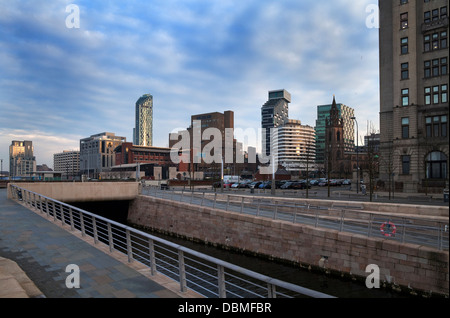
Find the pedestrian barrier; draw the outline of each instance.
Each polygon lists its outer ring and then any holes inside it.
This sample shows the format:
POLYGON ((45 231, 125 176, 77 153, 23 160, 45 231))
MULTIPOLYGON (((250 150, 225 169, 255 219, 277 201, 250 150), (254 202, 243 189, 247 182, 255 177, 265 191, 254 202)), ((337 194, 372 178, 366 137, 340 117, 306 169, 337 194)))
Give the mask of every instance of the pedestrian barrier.
POLYGON ((188 287, 206 297, 217 298, 290 298, 304 297, 315 298, 334 298, 333 296, 272 278, 246 269, 190 249, 138 230, 99 216, 67 204, 27 190, 16 185, 10 185, 11 196, 30 208, 35 209, 55 222, 60 222, 64 226, 70 226, 70 231, 80 231, 83 236, 89 235, 94 238, 95 244, 106 244, 111 251, 115 250, 127 255, 129 262, 137 261, 149 267, 152 276, 158 272, 178 282, 181 292, 186 292, 188 287))

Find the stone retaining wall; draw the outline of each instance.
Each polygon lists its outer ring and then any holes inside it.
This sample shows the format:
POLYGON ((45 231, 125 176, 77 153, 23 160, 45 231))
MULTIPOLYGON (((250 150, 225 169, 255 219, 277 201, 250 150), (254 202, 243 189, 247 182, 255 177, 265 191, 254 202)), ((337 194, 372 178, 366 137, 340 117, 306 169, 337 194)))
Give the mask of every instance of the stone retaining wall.
POLYGON ((381 274, 380 281, 405 290, 449 295, 449 253, 430 248, 412 244, 401 244, 387 239, 369 238, 364 236, 276 220, 229 212, 151 197, 140 196, 130 204, 128 220, 132 224, 217 245, 294 263, 342 275, 350 275, 356 278, 365 279, 368 274, 364 271, 369 264, 379 265, 381 274))

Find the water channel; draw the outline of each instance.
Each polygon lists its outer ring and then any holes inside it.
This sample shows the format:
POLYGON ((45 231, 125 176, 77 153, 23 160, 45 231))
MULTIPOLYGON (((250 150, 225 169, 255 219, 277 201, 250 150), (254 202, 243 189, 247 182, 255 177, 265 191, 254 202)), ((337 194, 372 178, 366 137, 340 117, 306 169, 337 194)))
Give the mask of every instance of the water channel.
MULTIPOLYGON (((343 278, 328 274, 315 272, 289 264, 287 264, 237 252, 226 250, 202 243, 194 242, 177 237, 149 231, 146 231, 150 234, 222 260, 271 277, 294 284, 341 298, 411 298, 416 296, 405 293, 400 293, 389 287, 378 289, 368 289, 365 285, 365 281, 354 281, 349 278, 343 278)), ((127 224, 128 205, 127 201, 119 202, 116 201, 112 202, 100 202, 78 203, 72 205, 101 216, 123 224, 127 224)))

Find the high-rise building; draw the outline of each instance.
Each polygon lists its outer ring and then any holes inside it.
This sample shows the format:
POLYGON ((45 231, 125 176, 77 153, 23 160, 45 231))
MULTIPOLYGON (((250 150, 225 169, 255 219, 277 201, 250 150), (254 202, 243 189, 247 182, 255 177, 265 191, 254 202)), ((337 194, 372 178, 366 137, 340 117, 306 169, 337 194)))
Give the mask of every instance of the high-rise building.
POLYGON ((311 171, 315 165, 315 153, 316 149, 315 144, 315 131, 313 127, 302 125, 300 120, 286 120, 283 125, 278 128, 273 148, 274 152, 278 154, 278 162, 285 167, 287 171, 305 171, 308 169, 311 171))
MULTIPOLYGON (((330 115, 333 104, 328 105, 321 105, 317 106, 317 117, 315 131, 316 129, 316 163, 321 165, 325 164, 325 148, 326 144, 325 140, 326 130, 326 123, 330 115)), ((350 118, 354 117, 354 109, 341 103, 337 103, 336 107, 340 118, 342 118, 343 124, 343 132, 344 152, 350 152, 354 151, 355 144, 354 137, 355 139, 354 121, 350 118)), ((335 98, 333 102, 335 103, 335 98)))
POLYGON ((80 169, 82 173, 95 178, 102 172, 108 170, 115 165, 115 154, 114 150, 124 142, 126 142, 126 138, 117 136, 113 133, 105 132, 98 134, 80 140, 80 169))
POLYGON ((10 166, 10 177, 27 177, 31 176, 36 170, 36 159, 34 155, 34 148, 31 141, 13 141, 9 148, 10 166))
POLYGON ((80 171, 80 151, 65 150, 61 153, 54 154, 54 171, 61 172, 67 178, 72 177, 72 178, 78 175, 80 171))
POLYGON ((441 192, 448 182, 448 160, 449 154, 448 131, 448 116, 449 112, 448 95, 448 85, 449 81, 448 64, 449 53, 448 42, 449 21, 448 16, 448 0, 403 0, 399 1, 379 0, 380 12, 379 48, 380 58, 380 179, 385 182, 385 188, 396 186, 397 191, 411 192, 426 191, 433 188, 441 192))
POLYGON ((267 102, 262 106, 261 111, 261 125, 263 130, 262 143, 262 152, 267 156, 271 155, 271 129, 279 127, 285 123, 285 121, 289 119, 289 105, 291 102, 291 95, 287 90, 281 90, 269 91, 269 98, 267 102))
POLYGON ((149 94, 145 94, 137 100, 135 107, 135 127, 133 131, 133 141, 135 145, 142 146, 152 146, 153 142, 153 96, 149 94))

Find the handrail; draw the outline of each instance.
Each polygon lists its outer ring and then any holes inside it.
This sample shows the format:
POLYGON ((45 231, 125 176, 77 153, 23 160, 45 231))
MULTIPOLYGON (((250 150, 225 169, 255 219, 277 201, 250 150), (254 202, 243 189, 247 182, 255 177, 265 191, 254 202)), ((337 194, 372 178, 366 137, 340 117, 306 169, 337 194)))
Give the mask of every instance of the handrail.
POLYGON ((334 229, 340 232, 352 232, 364 235, 368 237, 379 237, 385 239, 396 240, 402 243, 413 243, 428 246, 442 250, 448 250, 449 246, 448 227, 448 219, 441 217, 413 216, 407 216, 400 214, 390 214, 385 212, 371 211, 363 211, 357 208, 345 207, 312 206, 307 203, 296 204, 289 199, 281 198, 261 198, 245 195, 224 194, 220 201, 216 192, 207 194, 211 197, 206 199, 206 192, 180 191, 159 191, 156 186, 154 191, 148 190, 146 194, 176 201, 183 201, 183 197, 190 197, 189 203, 204 206, 209 202, 209 206, 231 212, 245 213, 267 218, 311 225, 317 228, 321 227, 334 229), (400 224, 396 224, 396 233, 381 232, 381 226, 395 219, 400 224), (196 204, 193 197, 198 198, 196 204), (245 202, 246 198, 253 202, 245 202), (245 205, 248 211, 243 210, 245 205), (218 203, 222 204, 221 208, 218 203))
MULTIPOLYGON (((133 228, 59 201, 25 189, 15 185, 10 184, 11 193, 14 199, 23 200, 26 205, 36 209, 50 217, 56 222, 60 221, 64 225, 68 223, 73 231, 77 227, 75 223, 79 221, 79 227, 83 235, 87 234, 86 223, 90 217, 95 245, 101 240, 98 234, 106 230, 107 238, 103 239, 103 243, 118 251, 128 255, 129 263, 135 260, 150 267, 152 276, 156 271, 156 266, 158 262, 174 261, 174 257, 165 255, 158 258, 155 253, 156 247, 155 242, 164 245, 164 248, 172 248, 178 256, 178 277, 168 276, 179 282, 181 293, 186 291, 188 282, 192 285, 191 289, 195 290, 195 285, 192 278, 188 279, 187 276, 194 276, 186 270, 188 260, 186 254, 213 265, 201 264, 206 268, 217 267, 216 283, 213 290, 206 289, 208 294, 225 298, 229 295, 235 295, 239 297, 246 297, 249 293, 264 297, 274 298, 278 296, 293 297, 297 294, 314 298, 334 298, 336 297, 266 276, 182 246, 133 228), (252 283, 266 292, 266 296, 254 290, 247 292, 245 287, 240 287, 231 291, 231 287, 238 286, 230 280, 239 278, 241 283, 250 280, 257 281, 252 283), (115 236, 112 226, 120 229, 125 235, 124 248, 114 244, 114 238, 119 239, 120 235, 115 236), (148 251, 143 255, 134 254, 141 251, 137 248, 143 245, 138 242, 138 236, 147 240, 148 251), (245 277, 241 279, 236 275, 231 274, 231 271, 245 277), (281 289, 292 293, 289 295, 277 289, 281 289), (137 260, 145 257, 145 262, 137 260), (75 213, 79 213, 79 218, 76 217, 75 213)), ((195 268, 201 273, 205 269, 195 268)))

